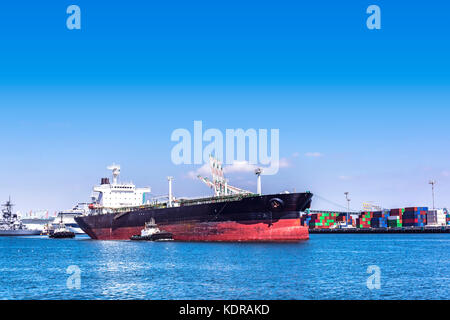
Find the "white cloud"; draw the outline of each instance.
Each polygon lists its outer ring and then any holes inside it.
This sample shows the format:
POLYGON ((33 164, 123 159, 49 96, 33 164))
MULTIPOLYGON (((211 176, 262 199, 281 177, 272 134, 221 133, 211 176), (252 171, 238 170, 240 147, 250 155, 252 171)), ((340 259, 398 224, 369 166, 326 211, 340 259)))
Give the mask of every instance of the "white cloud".
POLYGON ((307 152, 305 155, 305 156, 310 157, 322 157, 323 155, 322 153, 318 152, 307 152))
POLYGON ((338 177, 340 180, 345 180, 343 181, 351 180, 351 177, 349 176, 342 175, 338 177))
POLYGON ((225 166, 224 169, 224 173, 237 173, 250 172, 254 172, 258 167, 254 165, 248 163, 248 161, 234 161, 232 165, 225 166))
MULTIPOLYGON (((225 174, 234 173, 254 173, 255 169, 262 168, 264 171, 264 166, 260 166, 249 164, 248 161, 234 161, 232 165, 226 166, 225 165, 224 170, 225 174)), ((278 167, 280 168, 284 168, 291 167, 291 165, 290 161, 286 158, 281 158, 278 162, 278 167)), ((274 163, 270 165, 273 167, 277 164, 275 163, 274 163)))
MULTIPOLYGON (((234 161, 232 165, 228 165, 224 166, 224 174, 243 173, 254 173, 256 169, 261 168, 264 170, 264 167, 251 164, 247 161, 234 161)), ((196 180, 198 175, 205 176, 211 176, 210 164, 206 163, 201 167, 196 170, 190 171, 187 173, 187 177, 196 180)), ((278 168, 286 168, 291 167, 290 161, 286 158, 281 158, 278 162, 278 168)), ((275 167, 275 163, 271 165, 275 167)))
POLYGON ((450 177, 450 171, 443 171, 442 174, 442 176, 446 177, 450 177))
POLYGON ((203 166, 194 171, 189 171, 187 175, 187 177, 195 180, 197 179, 198 175, 205 176, 209 176, 211 171, 209 163, 205 163, 203 166))
POLYGON ((288 159, 284 158, 281 158, 279 162, 279 168, 286 168, 291 166, 291 164, 288 159))

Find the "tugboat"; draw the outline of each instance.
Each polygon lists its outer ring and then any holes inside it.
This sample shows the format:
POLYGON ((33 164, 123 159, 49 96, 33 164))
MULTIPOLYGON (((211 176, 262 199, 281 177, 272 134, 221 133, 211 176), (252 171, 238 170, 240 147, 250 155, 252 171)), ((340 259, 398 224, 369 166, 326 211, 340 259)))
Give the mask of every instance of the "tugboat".
POLYGON ((75 233, 66 228, 65 224, 63 222, 63 218, 61 214, 61 220, 58 228, 56 228, 53 232, 49 232, 49 238, 55 238, 62 239, 69 238, 73 238, 75 237, 75 233))
POLYGON ((11 212, 14 205, 13 205, 10 198, 5 204, 1 206, 4 207, 2 214, 0 218, 0 236, 32 236, 39 235, 41 231, 35 230, 31 230, 26 227, 22 222, 22 221, 18 215, 11 212))
POLYGON ((65 210, 61 212, 59 212, 57 216, 54 220, 54 224, 53 228, 57 228, 58 227, 60 218, 63 218, 64 225, 71 231, 75 233, 76 234, 84 234, 84 233, 75 221, 74 218, 78 216, 81 216, 87 213, 88 209, 88 204, 82 203, 78 203, 76 206, 69 210, 65 210))
POLYGON ((172 241, 174 236, 170 233, 163 231, 160 230, 157 226, 154 219, 155 218, 151 218, 151 222, 145 223, 145 228, 141 231, 141 235, 135 235, 130 238, 130 240, 139 241, 172 241))
POLYGON ((42 229, 41 235, 43 235, 43 236, 52 234, 54 231, 53 226, 49 224, 45 224, 47 225, 44 225, 43 230, 42 229))

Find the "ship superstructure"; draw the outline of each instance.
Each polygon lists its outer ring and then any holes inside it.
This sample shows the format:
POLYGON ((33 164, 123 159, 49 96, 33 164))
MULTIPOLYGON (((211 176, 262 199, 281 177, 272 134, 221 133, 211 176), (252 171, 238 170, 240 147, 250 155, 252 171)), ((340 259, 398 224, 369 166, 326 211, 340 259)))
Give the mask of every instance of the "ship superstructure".
POLYGON ((100 213, 105 213, 114 211, 116 209, 140 206, 145 203, 145 195, 151 192, 151 188, 148 187, 144 188, 138 188, 132 183, 119 183, 118 180, 121 169, 119 165, 112 164, 107 169, 112 171, 113 181, 111 184, 109 178, 102 178, 100 185, 93 188, 94 193, 93 202, 90 206, 90 209, 100 213))

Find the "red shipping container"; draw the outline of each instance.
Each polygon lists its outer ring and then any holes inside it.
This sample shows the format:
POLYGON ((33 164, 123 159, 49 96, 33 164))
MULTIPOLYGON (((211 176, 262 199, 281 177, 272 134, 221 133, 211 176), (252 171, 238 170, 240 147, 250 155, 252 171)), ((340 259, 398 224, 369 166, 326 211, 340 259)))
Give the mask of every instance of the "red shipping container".
POLYGON ((393 216, 398 216, 402 214, 403 210, 401 209, 391 209, 390 211, 390 215, 393 216))
POLYGON ((405 219, 404 218, 403 223, 407 224, 412 223, 417 223, 420 221, 417 219, 405 219))

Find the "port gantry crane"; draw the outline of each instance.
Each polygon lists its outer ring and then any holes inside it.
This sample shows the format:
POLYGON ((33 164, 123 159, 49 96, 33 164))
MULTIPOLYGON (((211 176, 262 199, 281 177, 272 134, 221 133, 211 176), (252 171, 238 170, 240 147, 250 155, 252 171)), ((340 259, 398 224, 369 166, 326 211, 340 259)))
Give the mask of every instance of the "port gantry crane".
POLYGON ((213 179, 212 181, 209 179, 198 174, 198 178, 209 187, 214 190, 215 196, 224 196, 233 195, 248 194, 252 194, 252 192, 242 189, 229 185, 227 181, 224 176, 223 166, 221 162, 217 159, 210 155, 210 166, 211 172, 213 179))

